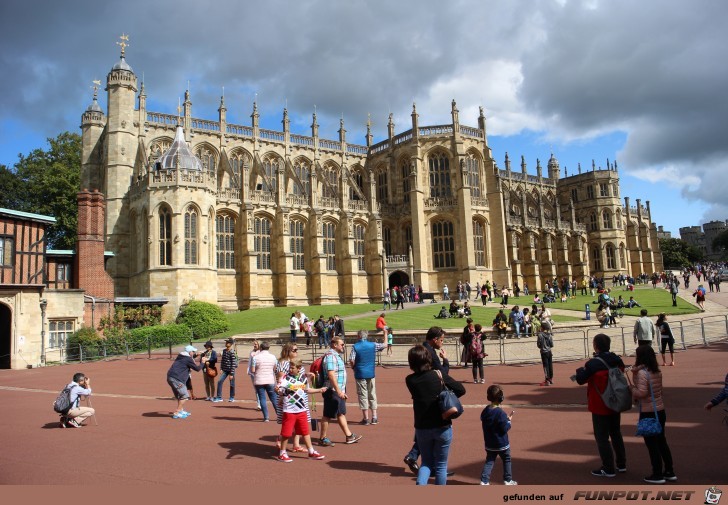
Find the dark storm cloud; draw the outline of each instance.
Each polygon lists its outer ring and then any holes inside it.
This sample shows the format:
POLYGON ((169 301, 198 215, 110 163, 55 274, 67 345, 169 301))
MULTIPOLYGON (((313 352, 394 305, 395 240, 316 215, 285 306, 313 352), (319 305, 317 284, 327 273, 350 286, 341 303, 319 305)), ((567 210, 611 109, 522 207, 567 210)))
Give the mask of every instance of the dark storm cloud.
POLYGON ((486 107, 490 135, 533 131, 559 143, 620 130, 627 133, 627 142, 619 156, 620 167, 631 173, 677 185, 691 183, 683 191, 687 198, 701 198, 718 206, 723 197, 708 181, 717 179, 720 160, 727 159, 728 102, 722 98, 728 86, 728 67, 722 63, 727 38, 723 25, 728 16, 728 3, 715 1, 567 1, 409 1, 371 0, 364 2, 321 0, 298 2, 288 0, 195 2, 178 0, 107 2, 85 0, 45 1, 0 2, 0 32, 4 36, 0 57, 0 119, 16 121, 49 137, 64 129, 77 130, 81 113, 91 100, 91 80, 104 78, 118 58, 119 48, 114 44, 122 32, 131 35, 126 58, 139 78, 144 74, 149 109, 173 113, 190 80, 194 116, 215 119, 223 85, 229 121, 248 125, 255 93, 263 119, 277 129, 286 100, 293 126, 306 133, 315 103, 323 137, 334 138, 343 112, 350 142, 362 143, 367 114, 371 112, 377 137, 386 134, 387 113, 393 112, 398 131, 407 128, 413 99, 417 101, 422 125, 449 122, 450 99, 457 99, 463 122, 474 126, 478 104, 486 107), (684 172, 692 177, 667 177, 684 172))
POLYGON ((728 4, 721 2, 637 2, 619 0, 607 2, 544 4, 544 20, 541 26, 545 37, 544 43, 525 52, 523 59, 523 85, 519 94, 525 106, 552 120, 550 126, 566 137, 580 137, 617 129, 628 132, 628 139, 620 158, 620 166, 638 176, 679 186, 689 182, 699 186, 684 187, 683 192, 687 197, 703 199, 711 204, 710 217, 725 219, 725 184, 720 191, 715 190, 715 181, 721 181, 728 153, 728 102, 722 98, 728 88, 728 68, 723 63, 727 38, 723 23, 728 17, 728 4))

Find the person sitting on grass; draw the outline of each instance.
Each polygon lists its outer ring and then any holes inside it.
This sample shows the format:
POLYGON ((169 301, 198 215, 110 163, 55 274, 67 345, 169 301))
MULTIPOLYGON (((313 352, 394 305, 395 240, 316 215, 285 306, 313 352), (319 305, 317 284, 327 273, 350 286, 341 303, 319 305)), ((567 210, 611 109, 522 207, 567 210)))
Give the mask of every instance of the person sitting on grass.
POLYGON ((626 307, 632 309, 630 308, 637 307, 641 307, 641 306, 636 300, 635 301, 633 296, 630 296, 630 298, 627 303, 626 306, 626 307))
POLYGON ((449 309, 449 313, 451 317, 457 316, 460 308, 457 302, 453 299, 450 304, 449 309))
POLYGON ((450 317, 447 310, 445 306, 442 306, 439 313, 433 317, 437 318, 446 319, 450 317))

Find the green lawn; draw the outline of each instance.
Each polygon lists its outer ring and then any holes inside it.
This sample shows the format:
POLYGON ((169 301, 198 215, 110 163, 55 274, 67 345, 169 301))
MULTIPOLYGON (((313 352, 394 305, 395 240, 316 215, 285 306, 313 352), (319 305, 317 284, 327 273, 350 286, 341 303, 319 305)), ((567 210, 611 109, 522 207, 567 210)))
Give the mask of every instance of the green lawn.
MULTIPOLYGON (((663 288, 654 289, 650 286, 639 286, 633 292, 625 291, 623 287, 618 286, 611 289, 610 296, 616 299, 621 295, 626 303, 632 295, 641 306, 630 309, 622 309, 626 315, 639 316, 641 308, 647 309, 649 315, 655 316, 661 312, 674 315, 700 313, 699 309, 695 306, 678 297, 678 307, 672 307, 672 301, 670 293, 663 288)), ((583 315, 585 308, 585 304, 589 303, 592 312, 596 311, 598 304, 596 304, 597 297, 588 295, 584 296, 578 294, 575 299, 570 299, 564 303, 558 301, 551 305, 553 308, 580 311, 583 315)))
POLYGON ((289 307, 270 307, 258 308, 227 314, 227 318, 230 324, 230 330, 215 336, 221 338, 236 334, 253 333, 288 327, 291 314, 299 309, 310 319, 315 321, 322 313, 325 318, 338 314, 345 319, 350 315, 371 312, 381 308, 381 304, 340 304, 338 305, 289 307))
MULTIPOLYGON (((346 320, 352 316, 362 316, 345 322, 347 331, 362 329, 374 329, 376 319, 382 311, 381 304, 342 304, 338 305, 287 307, 273 307, 259 308, 228 314, 227 318, 230 323, 229 331, 216 335, 216 339, 234 335, 267 331, 279 328, 287 328, 291 313, 300 310, 313 320, 322 314, 327 318, 337 313, 346 320)), ((391 310, 386 312, 387 323, 396 331, 410 329, 424 329, 436 325, 450 329, 464 327, 464 318, 436 319, 432 317, 439 312, 442 303, 425 303, 404 311, 391 310)), ((700 313, 698 308, 679 298, 677 307, 672 307, 670 294, 664 289, 647 287, 637 287, 633 292, 624 291, 621 287, 612 288, 611 294, 616 298, 621 294, 626 302, 631 294, 648 312, 650 316, 655 316, 662 311, 668 314, 683 314, 700 313)), ((570 299, 564 303, 558 302, 549 305, 553 308, 574 311, 572 316, 554 314, 553 319, 558 322, 579 321, 584 319, 585 304, 590 303, 592 313, 596 311, 595 297, 577 295, 576 299, 570 299)), ((484 308, 479 301, 472 302, 473 321, 489 328, 499 308, 500 300, 495 300, 484 308)), ((533 296, 510 297, 507 313, 516 304, 522 308, 531 307, 533 296)), ((640 308, 623 309, 626 315, 639 316, 640 308)))

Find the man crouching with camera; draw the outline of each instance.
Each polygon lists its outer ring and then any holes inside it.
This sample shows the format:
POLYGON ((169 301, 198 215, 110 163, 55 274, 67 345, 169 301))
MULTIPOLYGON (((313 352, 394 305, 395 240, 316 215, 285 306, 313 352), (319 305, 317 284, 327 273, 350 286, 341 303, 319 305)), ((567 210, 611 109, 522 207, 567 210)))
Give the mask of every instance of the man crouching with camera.
POLYGON ((80 372, 74 375, 71 383, 65 387, 71 390, 69 393, 71 406, 65 417, 65 426, 77 428, 84 426, 84 421, 96 412, 93 408, 79 405, 81 399, 89 397, 92 392, 90 385, 90 379, 80 372))

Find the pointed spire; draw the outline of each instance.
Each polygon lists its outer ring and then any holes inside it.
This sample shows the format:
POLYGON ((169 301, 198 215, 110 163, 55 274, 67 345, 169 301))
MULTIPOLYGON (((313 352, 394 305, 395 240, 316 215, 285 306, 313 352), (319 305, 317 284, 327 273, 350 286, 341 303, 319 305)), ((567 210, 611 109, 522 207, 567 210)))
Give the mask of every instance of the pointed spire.
POLYGON ((582 172, 582 170, 580 162, 578 164, 578 173, 581 174, 582 172))
POLYGON ((507 152, 505 154, 505 167, 506 171, 510 172, 511 170, 511 165, 509 156, 507 152))
POLYGON ((368 113, 368 117, 366 125, 367 127, 367 131, 366 138, 367 146, 369 147, 372 145, 373 137, 371 130, 372 123, 371 122, 371 115, 372 114, 368 113))
POLYGON ((390 139, 394 137, 394 128, 395 126, 393 120, 393 115, 390 111, 389 115, 388 124, 388 134, 390 139))
POLYGON ((596 169, 595 161, 596 160, 592 159, 592 171, 595 171, 596 169))
POLYGON ((521 164, 522 172, 524 172, 524 174, 527 170, 525 159, 525 157, 523 154, 521 157, 521 164))
POLYGON ((618 171, 617 159, 616 161, 615 159, 614 164, 614 170, 615 172, 618 171))
POLYGON ((483 106, 479 106, 479 114, 478 123, 479 129, 485 132, 486 128, 486 119, 484 113, 484 108, 483 106))
POLYGON ((417 112, 416 108, 416 104, 413 100, 412 112, 411 114, 412 122, 412 126, 413 132, 416 136, 419 132, 418 131, 418 121, 419 115, 417 112))
POLYGON ((339 139, 342 143, 346 142, 346 130, 344 127, 344 123, 343 112, 340 121, 340 128, 338 131, 339 135, 339 139))
POLYGON ((318 137, 319 131, 319 126, 317 122, 316 106, 314 103, 314 110, 312 118, 313 120, 311 127, 312 129, 312 136, 314 137, 318 137))
POLYGON ((455 99, 453 99, 451 105, 451 110, 452 120, 454 128, 455 131, 459 131, 459 111, 458 111, 455 99))
POLYGON ((537 158, 537 165, 536 167, 537 171, 537 175, 538 177, 542 177, 542 168, 540 164, 540 159, 537 158))

